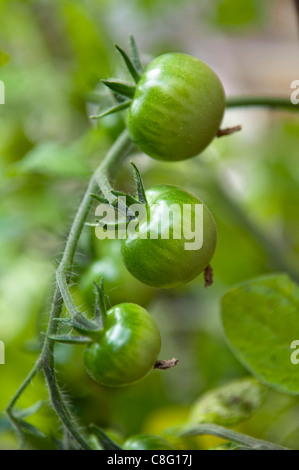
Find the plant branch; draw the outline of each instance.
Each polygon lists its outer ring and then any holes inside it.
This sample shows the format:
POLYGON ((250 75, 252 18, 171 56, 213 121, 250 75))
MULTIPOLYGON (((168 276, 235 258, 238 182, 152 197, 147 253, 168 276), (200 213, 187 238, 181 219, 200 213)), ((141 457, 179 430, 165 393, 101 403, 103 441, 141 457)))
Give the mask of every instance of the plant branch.
POLYGON ((183 436, 195 436, 207 434, 216 436, 238 444, 245 445, 245 446, 255 450, 290 450, 286 448, 263 440, 257 439, 252 437, 215 424, 201 424, 185 430, 180 434, 183 436))
POLYGON ((16 430, 17 434, 19 435, 20 441, 20 446, 21 450, 24 446, 25 442, 24 433, 18 421, 13 414, 13 409, 18 400, 25 390, 29 385, 41 369, 41 363, 40 358, 35 364, 33 368, 21 385, 13 397, 8 404, 5 411, 9 419, 16 430))
POLYGON ((133 144, 125 130, 111 148, 106 157, 99 166, 91 179, 78 210, 69 235, 61 262, 57 270, 56 275, 57 282, 64 302, 68 310, 73 317, 78 313, 77 307, 75 305, 68 287, 68 274, 71 269, 78 241, 93 200, 92 194, 99 188, 110 204, 117 198, 111 192, 112 188, 109 182, 109 177, 113 171, 128 154, 133 148, 133 144))
POLYGON ((241 96, 239 97, 233 97, 227 98, 226 103, 226 108, 235 107, 264 107, 273 109, 277 109, 299 112, 299 106, 293 105, 289 98, 277 98, 273 97, 253 96, 241 96))

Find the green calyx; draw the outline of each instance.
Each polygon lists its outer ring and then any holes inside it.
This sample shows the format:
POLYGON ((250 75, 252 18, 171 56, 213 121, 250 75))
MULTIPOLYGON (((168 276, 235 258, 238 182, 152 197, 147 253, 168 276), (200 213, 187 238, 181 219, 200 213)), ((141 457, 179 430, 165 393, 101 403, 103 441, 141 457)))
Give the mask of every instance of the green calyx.
POLYGON ((137 219, 136 215, 131 209, 131 205, 140 205, 148 207, 148 203, 146 197, 145 190, 141 175, 138 169, 134 163, 130 162, 132 166, 133 174, 137 189, 136 196, 132 196, 124 192, 116 190, 111 190, 111 194, 116 197, 112 203, 111 203, 105 198, 101 195, 91 193, 90 196, 101 203, 108 205, 114 209, 118 213, 124 215, 124 220, 120 222, 116 222, 102 224, 100 219, 96 224, 92 224, 88 223, 88 225, 95 226, 100 225, 108 230, 113 230, 126 227, 130 221, 137 219))
POLYGON ((102 335, 104 331, 104 325, 107 311, 105 303, 105 296, 103 284, 103 278, 101 278, 99 284, 94 282, 95 294, 95 311, 93 320, 90 320, 83 315, 79 313, 70 319, 57 318, 55 321, 66 326, 70 327, 81 335, 49 335, 48 338, 56 342, 67 344, 89 344, 99 339, 102 335))
POLYGON ((135 94, 135 89, 136 85, 139 81, 143 71, 138 52, 137 46, 133 36, 130 36, 131 56, 130 58, 125 51, 115 44, 116 49, 121 55, 129 72, 135 83, 130 83, 117 79, 101 80, 102 83, 111 90, 114 97, 118 104, 109 108, 98 115, 90 116, 93 119, 98 119, 103 117, 123 110, 129 107, 135 94))
POLYGON ((148 206, 147 200, 146 197, 144 185, 142 180, 141 175, 138 169, 134 163, 132 162, 130 162, 132 166, 133 170, 133 173, 137 188, 137 198, 138 202, 148 206))

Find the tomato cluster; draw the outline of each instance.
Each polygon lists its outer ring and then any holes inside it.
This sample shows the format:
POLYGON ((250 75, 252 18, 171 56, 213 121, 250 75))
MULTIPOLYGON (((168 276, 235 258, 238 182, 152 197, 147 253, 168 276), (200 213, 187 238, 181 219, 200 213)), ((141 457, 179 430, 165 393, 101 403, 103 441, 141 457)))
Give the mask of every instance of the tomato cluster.
MULTIPOLYGON (((208 267, 216 249, 217 233, 215 221, 207 206, 196 196, 182 188, 169 185, 158 185, 145 190, 138 170, 133 164, 137 190, 136 200, 131 196, 113 191, 114 196, 121 194, 126 196, 125 212, 127 223, 126 237, 121 244, 121 252, 124 266, 119 264, 120 259, 117 242, 112 242, 117 249, 107 252, 103 258, 94 262, 86 271, 81 281, 81 289, 89 301, 92 297, 92 283, 103 276, 109 292, 121 284, 122 299, 115 297, 116 305, 106 311, 103 289, 99 289, 100 299, 96 305, 95 321, 90 322, 79 317, 73 321, 73 326, 80 332, 86 335, 88 344, 85 349, 83 359, 88 374, 99 384, 110 387, 118 387, 136 382, 149 373, 156 364, 161 345, 160 333, 155 322, 145 309, 133 302, 139 295, 147 298, 141 303, 146 304, 152 295, 145 294, 145 289, 177 287, 194 279, 208 267), (144 209, 138 215, 130 213, 131 201, 144 209), (135 221, 134 230, 128 230, 128 221, 135 221), (125 274, 124 265, 129 273, 129 281, 124 281, 125 274)), ((163 54, 152 61, 144 72, 133 46, 133 61, 118 47, 134 80, 135 85, 115 80, 107 80, 103 83, 111 89, 119 104, 98 117, 128 108, 126 123, 129 134, 134 142, 143 152, 156 159, 167 161, 183 160, 199 154, 216 136, 223 117, 225 105, 225 94, 219 78, 205 63, 188 55, 176 53, 163 54)), ((146 439, 136 438, 125 443, 127 449, 168 449, 166 442, 157 442, 147 435, 146 439)), ((121 209, 112 203, 113 208, 117 211, 121 209)), ((102 195, 93 195, 103 201, 102 195)))

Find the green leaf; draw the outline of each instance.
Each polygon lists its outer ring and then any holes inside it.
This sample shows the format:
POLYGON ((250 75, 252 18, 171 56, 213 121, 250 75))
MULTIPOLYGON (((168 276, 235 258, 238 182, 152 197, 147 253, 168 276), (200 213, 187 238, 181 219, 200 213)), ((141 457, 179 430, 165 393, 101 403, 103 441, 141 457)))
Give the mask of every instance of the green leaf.
POLYGON ((115 93, 125 96, 129 98, 133 98, 135 91, 135 86, 127 82, 119 80, 106 80, 102 79, 101 81, 105 86, 109 88, 115 93))
POLYGON ((97 426, 93 425, 90 425, 89 428, 91 431, 97 438, 101 446, 104 450, 122 450, 122 448, 115 443, 115 442, 111 440, 105 432, 97 426))
POLYGON ((43 434, 34 426, 33 425, 22 420, 18 420, 18 423, 22 430, 27 433, 34 436, 41 438, 45 438, 44 434, 43 434))
POLYGON ((249 418, 261 405, 265 396, 266 387, 253 378, 246 378, 231 382, 206 393, 192 406, 190 422, 199 424, 204 423, 212 423, 227 426, 234 426, 244 420, 249 418))
POLYGON ((291 347, 293 340, 299 340, 299 287, 290 280, 288 276, 283 274, 267 276, 243 283, 227 293, 222 300, 222 319, 225 333, 232 350, 245 367, 264 383, 283 392, 295 395, 299 395, 299 365, 293 364, 290 356, 295 352, 291 347))
POLYGON ((19 419, 23 419, 33 415, 38 412, 43 405, 45 403, 42 401, 38 401, 38 402, 29 407, 25 409, 23 409, 15 410, 14 413, 15 418, 19 419))
POLYGON ((89 175, 90 171, 85 162, 80 145, 73 145, 65 146, 50 142, 40 143, 27 153, 21 161, 12 166, 10 172, 13 174, 28 174, 35 173, 49 176, 72 177, 85 177, 89 175))
POLYGON ((0 435, 3 433, 5 433, 14 429, 11 422, 8 418, 6 414, 3 412, 1 413, 0 414, 0 435))
POLYGON ((242 8, 240 8, 239 0, 216 0, 216 8, 213 9, 212 17, 212 21, 217 24, 218 27, 230 28, 230 29, 250 27, 263 23, 267 17, 267 9, 270 3, 268 0, 261 1, 259 0, 242 0, 242 8))

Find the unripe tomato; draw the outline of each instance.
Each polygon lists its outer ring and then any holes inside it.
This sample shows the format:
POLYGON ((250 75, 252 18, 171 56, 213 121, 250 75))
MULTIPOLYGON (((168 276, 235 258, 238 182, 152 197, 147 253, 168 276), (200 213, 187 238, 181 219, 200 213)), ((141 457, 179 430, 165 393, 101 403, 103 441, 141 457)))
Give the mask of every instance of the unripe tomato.
POLYGON ((124 444, 123 449, 126 450, 174 450, 175 448, 167 441, 161 437, 157 436, 149 435, 136 435, 129 438, 124 444))
POLYGON ((170 288, 178 286, 194 279, 207 267, 215 251, 217 238, 217 231, 214 219, 208 208, 194 195, 178 187, 167 185, 157 185, 147 190, 146 195, 148 203, 147 216, 140 220, 138 227, 135 232, 128 231, 127 237, 122 244, 122 254, 125 265, 131 274, 144 283, 158 288, 170 288), (171 207, 177 207, 181 212, 181 223, 180 238, 174 238, 177 231, 176 219, 169 216, 168 212, 171 207), (187 228, 193 230, 196 243, 191 247, 192 240, 188 238, 187 228), (198 205, 202 205, 203 211, 203 218, 197 211, 198 205), (186 211, 189 207, 189 216, 185 218, 186 211), (156 224, 158 220, 162 220, 160 224, 156 224), (202 235, 202 245, 199 243, 202 235))
POLYGON ((143 152, 154 158, 169 161, 183 160, 199 154, 213 139, 216 135, 223 117, 225 106, 225 96, 223 87, 218 77, 210 67, 198 59, 188 55, 179 53, 168 53, 157 57, 150 63, 137 84, 133 99, 129 109, 127 121, 128 130, 133 140, 143 152))
POLYGON ((107 311, 104 321, 104 328, 98 340, 85 347, 83 358, 86 369, 90 376, 99 384, 109 387, 117 387, 133 383, 141 379, 151 371, 157 359, 161 345, 161 339, 159 330, 154 320, 146 310, 136 304, 124 303, 115 306, 107 311))

